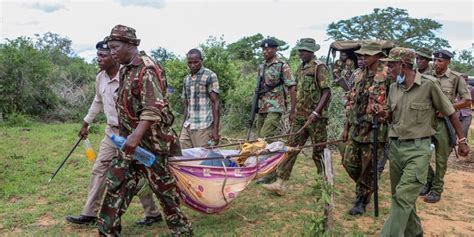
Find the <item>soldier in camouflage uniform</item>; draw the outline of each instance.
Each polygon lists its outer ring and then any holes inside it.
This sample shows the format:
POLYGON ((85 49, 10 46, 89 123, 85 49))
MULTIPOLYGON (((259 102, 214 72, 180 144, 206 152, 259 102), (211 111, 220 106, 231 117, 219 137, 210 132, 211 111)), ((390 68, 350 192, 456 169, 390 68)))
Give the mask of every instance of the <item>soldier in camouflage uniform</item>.
POLYGON ((416 61, 417 71, 423 74, 426 74, 431 75, 432 71, 432 69, 429 63, 432 61, 432 56, 431 58, 432 52, 432 51, 426 48, 422 48, 417 51, 416 52, 416 61))
MULTIPOLYGON (((365 68, 361 69, 357 69, 354 73, 354 85, 349 94, 346 109, 346 117, 345 126, 342 137, 345 142, 349 139, 349 143, 346 148, 342 163, 349 175, 356 183, 356 199, 354 203, 354 207, 349 210, 349 214, 354 215, 359 215, 363 214, 373 192, 374 173, 372 166, 373 132, 372 128, 373 124, 374 115, 383 112, 386 97, 390 83, 390 81, 387 77, 386 68, 378 60, 384 55, 381 44, 375 41, 368 41, 363 43, 362 47, 356 53, 363 57, 365 68)), ((377 145, 378 157, 382 158, 387 132, 387 127, 382 118, 379 120, 378 144, 377 145)))
MULTIPOLYGON (((291 101, 291 108, 289 112, 290 124, 294 121, 296 114, 295 115, 296 101, 296 90, 295 88, 296 82, 291 72, 290 66, 285 62, 280 59, 276 55, 278 44, 274 39, 267 39, 263 41, 261 45, 265 62, 259 66, 258 74, 261 79, 258 103, 257 121, 256 122, 257 136, 261 138, 269 137, 275 135, 275 132, 279 130, 280 122, 283 113, 287 112, 287 105, 288 100, 287 95, 289 94, 291 101)), ((257 183, 264 183, 273 181, 277 173, 273 172, 257 181, 257 183)))
MULTIPOLYGON (((313 143, 327 142, 327 109, 330 101, 331 91, 329 85, 331 76, 328 67, 324 64, 316 59, 314 54, 320 47, 312 38, 302 38, 296 47, 299 52, 299 56, 302 61, 297 70, 296 75, 296 80, 298 81, 297 90, 297 104, 296 119, 292 125, 291 132, 296 132, 303 128, 306 124, 308 124, 300 133, 289 138, 288 145, 292 147, 304 145, 309 137, 313 143)), ((299 152, 291 152, 286 160, 278 167, 277 174, 278 179, 274 183, 262 185, 265 189, 276 192, 279 195, 284 195, 286 188, 286 184, 290 177, 292 169, 296 161, 297 156, 299 152)), ((319 174, 323 172, 322 161, 324 147, 313 147, 312 158, 316 165, 319 174)))
POLYGON ((350 77, 355 69, 355 65, 354 61, 349 58, 348 57, 347 53, 341 50, 339 59, 335 62, 333 70, 333 74, 335 78, 343 78, 348 81, 350 77))
POLYGON ((137 48, 140 42, 136 37, 134 29, 123 25, 117 25, 112 30, 110 35, 105 39, 115 60, 123 65, 119 73, 120 82, 117 101, 117 105, 119 124, 119 135, 128 138, 123 148, 119 153, 118 157, 114 157, 107 178, 107 190, 99 217, 98 224, 100 235, 113 236, 121 235, 121 217, 126 211, 130 202, 139 190, 138 183, 141 177, 146 178, 150 187, 159 199, 168 225, 174 235, 187 234, 192 234, 191 224, 184 215, 179 207, 179 200, 176 193, 175 179, 170 172, 167 162, 167 158, 170 152, 170 146, 177 138, 170 128, 174 119, 168 104, 166 93, 166 80, 163 76, 163 71, 152 59, 143 52, 139 52, 137 48), (147 167, 132 157, 138 145, 156 155, 156 160, 151 167, 147 167))
MULTIPOLYGON (((447 168, 448 157, 451 153, 453 148, 449 142, 449 133, 445 121, 445 115, 441 113, 436 113, 436 132, 433 138, 436 152, 435 161, 435 170, 430 166, 427 185, 421 190, 420 195, 428 194, 423 201, 430 203, 436 203, 441 199, 441 195, 443 191, 444 182, 444 178, 447 168)), ((457 112, 461 108, 469 107, 472 99, 466 83, 459 73, 451 70, 448 66, 452 57, 452 53, 446 50, 438 50, 433 53, 434 59, 434 70, 432 70, 433 76, 437 78, 441 89, 453 105, 457 112), (456 102, 456 96, 459 96, 460 100, 456 102)))
POLYGON ((411 49, 397 47, 391 50, 388 59, 381 59, 388 62, 389 72, 392 77, 396 77, 396 83, 391 83, 387 101, 388 112, 387 120, 390 124, 389 130, 390 144, 390 169, 391 201, 390 212, 381 232, 381 237, 408 236, 423 236, 421 221, 416 212, 416 202, 420 188, 426 181, 429 161, 431 154, 431 138, 435 133, 435 119, 435 110, 441 111, 448 116, 454 127, 459 138, 459 151, 461 155, 469 154, 469 149, 463 136, 459 119, 452 105, 437 84, 436 79, 431 76, 418 72, 413 69, 415 54, 411 49))

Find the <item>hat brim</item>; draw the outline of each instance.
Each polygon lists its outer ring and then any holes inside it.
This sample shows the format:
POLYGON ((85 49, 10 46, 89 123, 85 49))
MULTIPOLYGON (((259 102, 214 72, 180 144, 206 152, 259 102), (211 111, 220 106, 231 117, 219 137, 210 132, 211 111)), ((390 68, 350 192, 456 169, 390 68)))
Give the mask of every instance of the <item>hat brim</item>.
POLYGON ((431 55, 428 55, 424 53, 420 52, 416 52, 416 54, 420 56, 429 60, 433 60, 432 59, 431 55))
POLYGON ((384 59, 379 59, 379 61, 386 62, 401 62, 401 60, 394 59, 388 58, 382 58, 384 59))
POLYGON ((139 46, 140 42, 140 39, 134 39, 121 36, 113 35, 112 35, 104 38, 104 43, 107 43, 111 41, 119 41, 131 44, 137 46, 139 46))
POLYGON ((380 53, 383 55, 387 55, 382 51, 376 50, 364 50, 358 49, 360 50, 354 51, 355 54, 364 55, 368 55, 372 56, 377 54, 380 53))
POLYGON ((305 46, 296 46, 295 49, 298 50, 303 50, 307 51, 314 52, 318 51, 320 49, 320 45, 318 44, 316 44, 315 48, 313 48, 305 46))

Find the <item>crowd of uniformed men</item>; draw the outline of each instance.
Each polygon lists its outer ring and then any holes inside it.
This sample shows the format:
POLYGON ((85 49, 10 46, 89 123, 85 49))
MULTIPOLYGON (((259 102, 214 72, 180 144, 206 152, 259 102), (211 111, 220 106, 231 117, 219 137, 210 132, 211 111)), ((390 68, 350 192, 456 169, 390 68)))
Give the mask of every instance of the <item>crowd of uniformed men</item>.
MULTIPOLYGON (((256 134, 261 138, 272 137, 280 128, 282 115, 288 114, 292 132, 300 131, 288 139, 287 146, 304 145, 310 137, 312 144, 327 141, 328 108, 331 98, 332 77, 345 80, 350 87, 346 95, 345 120, 342 136, 344 143, 340 148, 343 166, 355 183, 355 204, 349 211, 349 215, 363 215, 373 193, 374 172, 371 151, 376 145, 382 171, 387 157, 390 165, 391 201, 390 212, 380 236, 421 236, 423 232, 415 204, 418 196, 423 195, 425 203, 435 203, 440 200, 443 189, 448 157, 456 146, 459 154, 465 156, 470 152, 466 139, 467 133, 460 122, 459 110, 464 111, 460 119, 469 127, 471 116, 471 90, 460 73, 448 69, 453 54, 446 50, 438 50, 432 53, 425 49, 417 51, 407 48, 395 47, 386 55, 379 40, 365 40, 355 53, 357 64, 347 56, 350 52, 342 51, 332 70, 314 56, 320 47, 312 38, 302 38, 296 46, 301 62, 294 74, 290 66, 277 56, 278 44, 274 39, 264 39, 261 44, 264 61, 258 68, 259 82, 256 134), (429 161, 432 153, 436 153, 433 170, 429 161)), ((117 24, 105 39, 97 44, 97 60, 101 70, 96 77, 96 94, 79 134, 82 138, 88 136, 87 128, 101 110, 107 116, 107 125, 97 160, 94 165, 86 204, 80 216, 65 217, 70 222, 82 225, 97 222, 100 235, 116 236, 121 233, 121 217, 137 193, 144 208, 145 219, 136 223, 140 225, 150 225, 163 219, 150 194, 139 192, 146 182, 160 202, 166 222, 173 235, 192 235, 191 224, 179 207, 174 177, 170 173, 166 158, 171 155, 180 155, 180 148, 203 147, 211 141, 219 143, 219 87, 217 74, 203 66, 203 58, 199 49, 192 49, 186 54, 189 71, 183 82, 182 96, 185 106, 183 129, 178 136, 172 129, 173 117, 167 97, 167 87, 164 68, 137 47, 140 43, 133 28, 117 24), (133 159, 134 149, 139 145, 160 157, 151 167, 147 167, 133 159), (118 151, 109 138, 114 133, 128 138, 122 150, 118 151)), ((264 188, 283 196, 287 190, 287 184, 298 153, 292 151, 273 174, 258 180, 264 188)), ((312 158, 319 174, 323 172, 322 163, 324 146, 313 147, 312 158)))

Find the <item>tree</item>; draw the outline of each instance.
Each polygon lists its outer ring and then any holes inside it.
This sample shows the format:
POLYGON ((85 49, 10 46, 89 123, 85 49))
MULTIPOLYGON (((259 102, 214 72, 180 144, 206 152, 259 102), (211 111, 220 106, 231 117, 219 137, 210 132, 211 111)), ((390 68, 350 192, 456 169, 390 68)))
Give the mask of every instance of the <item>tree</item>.
MULTIPOLYGON (((227 48, 232 59, 250 62, 255 65, 257 65, 263 60, 260 46, 262 41, 265 37, 259 33, 251 36, 244 37, 235 42, 228 45, 227 48)), ((268 36, 265 38, 271 38, 277 41, 279 45, 279 50, 282 51, 286 50, 290 47, 286 42, 282 40, 272 36, 268 36)))
POLYGON ((454 53, 454 57, 451 61, 450 68, 455 71, 463 73, 467 73, 469 75, 473 76, 474 74, 474 59, 471 50, 467 49, 463 49, 465 50, 455 51, 454 53))
POLYGON ((157 49, 151 50, 151 57, 158 61, 162 63, 165 63, 166 61, 173 60, 177 59, 177 56, 172 52, 162 47, 158 47, 157 49))
POLYGON ((443 48, 450 47, 448 41, 436 36, 436 32, 442 28, 442 24, 427 18, 413 18, 409 17, 407 10, 389 7, 384 9, 375 8, 372 14, 356 16, 349 19, 332 22, 327 29, 327 34, 331 39, 338 40, 352 40, 379 39, 390 40, 399 46, 417 49, 421 47, 432 48, 443 48))

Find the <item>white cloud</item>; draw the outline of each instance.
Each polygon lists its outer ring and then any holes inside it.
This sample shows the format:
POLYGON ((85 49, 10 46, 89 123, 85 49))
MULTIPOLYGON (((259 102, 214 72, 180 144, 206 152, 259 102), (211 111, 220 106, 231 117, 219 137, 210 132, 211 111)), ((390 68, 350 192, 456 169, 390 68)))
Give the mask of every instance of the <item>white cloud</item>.
POLYGON ((411 17, 422 18, 430 18, 445 25, 438 35, 449 40, 452 50, 470 48, 473 37, 473 19, 472 2, 460 1, 451 1, 447 4, 436 3, 421 1, 413 2, 401 0, 397 2, 385 1, 326 2, 318 1, 295 2, 281 1, 187 1, 159 1, 162 8, 144 7, 145 0, 137 1, 125 6, 115 0, 101 0, 85 1, 62 1, 67 11, 61 10, 48 13, 29 8, 20 2, 2 2, 0 32, 0 38, 15 38, 21 36, 32 36, 36 33, 42 34, 49 31, 68 37, 72 40, 74 49, 80 56, 91 59, 95 56, 95 43, 109 34, 114 25, 121 24, 133 27, 137 30, 137 37, 141 39, 140 49, 148 51, 161 46, 182 56, 190 49, 196 47, 211 35, 218 37, 222 35, 227 42, 233 42, 243 37, 259 33, 265 36, 270 35, 284 40, 293 46, 299 38, 312 37, 322 46, 317 55, 326 55, 330 42, 325 32, 327 25, 334 21, 373 12, 373 8, 384 8, 389 6, 406 9, 411 17))
POLYGON ((164 0, 116 0, 116 2, 117 2, 124 6, 134 6, 151 7, 159 9, 165 7, 166 3, 166 1, 164 0))
POLYGON ((47 2, 43 3, 37 2, 33 2, 35 3, 26 4, 26 6, 28 6, 30 8, 42 11, 47 13, 51 13, 65 8, 65 6, 63 4, 55 2, 47 2))

